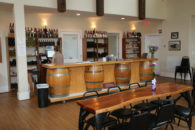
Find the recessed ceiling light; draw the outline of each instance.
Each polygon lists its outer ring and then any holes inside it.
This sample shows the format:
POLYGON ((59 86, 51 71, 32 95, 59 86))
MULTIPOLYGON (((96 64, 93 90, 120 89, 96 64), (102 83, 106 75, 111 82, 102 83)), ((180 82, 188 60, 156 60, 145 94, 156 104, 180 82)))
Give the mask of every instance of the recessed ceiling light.
POLYGON ((80 16, 80 13, 75 14, 78 16, 80 16))
POLYGON ((126 18, 122 17, 121 20, 124 20, 126 18))

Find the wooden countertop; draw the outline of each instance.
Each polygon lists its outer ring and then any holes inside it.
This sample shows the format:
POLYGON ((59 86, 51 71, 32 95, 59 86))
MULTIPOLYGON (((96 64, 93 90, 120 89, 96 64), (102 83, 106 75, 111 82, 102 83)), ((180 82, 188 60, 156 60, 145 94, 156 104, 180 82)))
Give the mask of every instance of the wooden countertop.
POLYGON ((192 86, 182 85, 183 84, 169 83, 164 83, 160 84, 157 84, 156 91, 152 91, 152 90, 151 86, 147 87, 139 88, 131 90, 129 90, 113 94, 90 99, 82 100, 77 101, 77 104, 81 106, 83 108, 95 114, 111 111, 121 108, 126 105, 140 101, 148 99, 155 99, 157 98, 169 96, 181 93, 188 91, 190 91, 193 89, 192 86))
POLYGON ((56 64, 46 64, 42 65, 42 67, 50 69, 58 68, 73 67, 80 67, 84 66, 99 65, 107 65, 111 64, 124 63, 131 63, 135 62, 148 61, 154 61, 159 60, 155 58, 149 59, 143 59, 139 58, 141 59, 128 59, 121 61, 115 61, 101 62, 97 61, 99 62, 85 62, 87 61, 81 62, 72 63, 56 64))

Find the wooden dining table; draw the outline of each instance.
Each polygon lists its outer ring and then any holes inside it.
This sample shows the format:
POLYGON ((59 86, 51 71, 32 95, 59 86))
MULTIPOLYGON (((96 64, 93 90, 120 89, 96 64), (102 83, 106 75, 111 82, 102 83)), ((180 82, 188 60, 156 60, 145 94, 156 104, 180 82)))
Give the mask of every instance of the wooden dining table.
POLYGON ((190 95, 190 91, 194 88, 192 87, 193 86, 174 83, 160 83, 162 84, 157 84, 156 90, 152 92, 152 88, 151 86, 138 88, 124 91, 116 93, 109 95, 100 96, 100 97, 83 100, 79 100, 76 102, 81 108, 79 118, 79 130, 83 129, 84 121, 83 123, 84 117, 85 119, 84 113, 89 112, 95 114, 95 118, 96 128, 97 130, 101 130, 102 128, 102 124, 104 116, 105 118, 106 113, 123 107, 132 103, 135 103, 140 101, 154 99, 163 97, 172 96, 178 94, 182 94, 184 97, 188 102, 190 105, 191 100, 190 95))

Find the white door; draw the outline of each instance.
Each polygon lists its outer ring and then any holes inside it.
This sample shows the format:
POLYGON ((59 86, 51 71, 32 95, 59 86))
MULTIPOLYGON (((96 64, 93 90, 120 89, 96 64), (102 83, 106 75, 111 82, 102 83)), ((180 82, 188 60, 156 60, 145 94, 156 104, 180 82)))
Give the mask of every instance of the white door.
POLYGON ((108 33, 108 55, 113 54, 115 54, 113 55, 117 57, 115 58, 120 58, 119 49, 119 41, 120 33, 108 33))
POLYGON ((82 60, 82 38, 81 40, 82 33, 79 31, 68 31, 65 30, 61 31, 60 35, 62 38, 62 52, 64 56, 64 62, 81 62, 82 60))
POLYGON ((158 34, 148 34, 150 35, 145 35, 145 45, 144 52, 147 53, 148 53, 148 57, 152 57, 151 56, 149 52, 149 48, 147 48, 151 45, 154 45, 159 47, 159 50, 158 48, 157 52, 154 53, 154 57, 159 59, 157 60, 159 61, 154 61, 158 64, 155 66, 155 74, 158 74, 159 76, 160 72, 160 57, 161 43, 161 36, 158 34))

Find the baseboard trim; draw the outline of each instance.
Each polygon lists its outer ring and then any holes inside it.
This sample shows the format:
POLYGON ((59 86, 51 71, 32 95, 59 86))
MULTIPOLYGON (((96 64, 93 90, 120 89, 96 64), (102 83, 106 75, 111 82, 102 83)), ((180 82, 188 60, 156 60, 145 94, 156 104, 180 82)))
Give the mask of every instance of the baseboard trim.
MULTIPOLYGON (((175 78, 175 74, 170 72, 162 72, 161 71, 160 76, 166 77, 175 78)), ((178 72, 176 79, 181 79, 180 74, 178 72)), ((189 75, 190 74, 187 74, 186 79, 187 80, 191 80, 191 79, 189 75)), ((183 80, 184 78, 184 74, 182 78, 183 80)))
POLYGON ((18 100, 25 100, 30 99, 30 92, 29 91, 27 92, 18 92, 17 94, 18 100))
POLYGON ((1 87, 0 88, 0 93, 10 92, 9 91, 9 87, 7 86, 3 86, 1 87))

